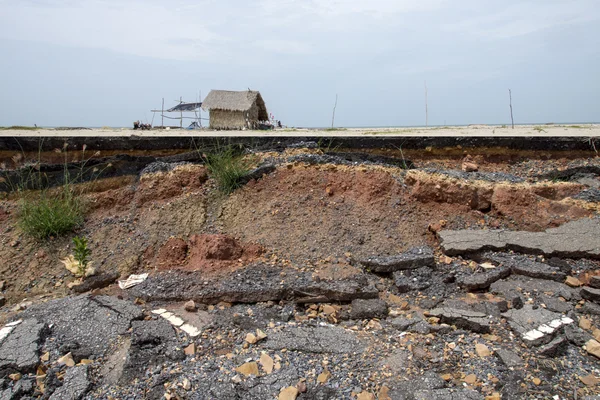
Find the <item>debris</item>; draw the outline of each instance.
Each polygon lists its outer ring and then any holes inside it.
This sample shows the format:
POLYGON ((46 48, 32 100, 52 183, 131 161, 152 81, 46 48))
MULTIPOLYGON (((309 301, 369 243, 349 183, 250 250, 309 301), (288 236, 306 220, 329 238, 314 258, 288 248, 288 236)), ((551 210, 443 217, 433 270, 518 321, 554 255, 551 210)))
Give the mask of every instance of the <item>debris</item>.
POLYGON ((593 355, 598 358, 600 358, 600 344, 597 340, 591 339, 585 344, 585 348, 588 353, 593 355))
POLYGON ((191 312, 195 312, 197 309, 197 307, 194 301, 193 300, 189 300, 189 301, 185 303, 184 308, 186 311, 191 312))
POLYGON ((357 395, 357 400, 376 400, 375 396, 371 393, 366 391, 363 391, 357 395))
POLYGON ((194 343, 191 344, 184 348, 184 353, 187 355, 194 355, 196 352, 196 347, 194 343))
POLYGON ((57 361, 59 364, 63 364, 67 366, 67 367, 71 367, 75 366, 75 362, 74 361, 71 353, 70 352, 66 354, 58 359, 57 361))
POLYGON ((378 299, 365 300, 361 299, 356 299, 352 301, 352 308, 350 314, 350 319, 362 319, 383 318, 387 316, 388 311, 388 307, 385 301, 378 299))
POLYGON ((291 386, 289 387, 283 388, 279 394, 278 399, 279 400, 295 400, 299 394, 298 388, 291 386))
POLYGON ((332 376, 329 370, 325 369, 322 373, 318 375, 317 379, 317 383, 318 382, 322 384, 325 384, 331 377, 332 376))
POLYGON ((477 343, 475 346, 476 351, 480 358, 485 358, 491 355, 492 354, 488 347, 487 346, 483 344, 477 343))
POLYGON ((580 381, 586 385, 587 386, 594 386, 598 385, 599 382, 600 384, 600 379, 595 376, 591 374, 588 375, 583 377, 579 377, 580 381))
POLYGON ((144 273, 144 274, 135 275, 135 274, 130 275, 126 280, 122 281, 118 281, 119 287, 124 290, 135 286, 143 282, 147 279, 149 275, 148 273, 144 273))
POLYGON ((247 377, 251 375, 255 376, 259 376, 258 366, 256 362, 247 362, 236 368, 236 371, 241 374, 242 374, 247 377))
POLYGON ((566 284, 571 287, 579 287, 583 285, 583 284, 580 280, 576 278, 571 276, 567 276, 565 283, 566 284))
POLYGON ((428 311, 429 316, 439 317, 443 323, 453 324, 460 328, 470 330, 477 333, 490 333, 490 328, 489 321, 486 314, 469 310, 456 309, 450 308, 439 308, 428 311))
POLYGON ((360 263, 374 272, 381 273, 388 273, 400 270, 414 269, 434 265, 435 262, 432 249, 428 247, 416 247, 398 255, 386 257, 375 257, 369 258, 359 261, 360 263))
POLYGON ((263 369, 267 374, 271 374, 273 370, 274 366, 274 361, 268 354, 263 352, 260 357, 259 362, 261 365, 263 369))

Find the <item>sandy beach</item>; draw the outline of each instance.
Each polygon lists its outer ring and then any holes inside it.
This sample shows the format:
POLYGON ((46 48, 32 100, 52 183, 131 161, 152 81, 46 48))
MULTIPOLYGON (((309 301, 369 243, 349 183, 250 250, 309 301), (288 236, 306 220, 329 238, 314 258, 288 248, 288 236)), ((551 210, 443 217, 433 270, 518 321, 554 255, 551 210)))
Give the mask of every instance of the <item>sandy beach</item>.
POLYGON ((419 137, 423 136, 438 137, 455 137, 459 136, 480 137, 513 137, 532 136, 555 137, 600 137, 600 124, 580 125, 518 125, 513 129, 508 126, 490 125, 475 125, 455 127, 421 127, 399 128, 348 128, 326 129, 286 128, 269 131, 244 131, 236 130, 232 131, 171 129, 167 130, 154 130, 144 131, 125 128, 62 129, 58 128, 42 128, 35 130, 18 130, 4 129, 0 130, 0 137, 28 137, 32 136, 47 137, 84 137, 88 136, 125 137, 129 136, 154 137, 199 137, 203 136, 212 137, 216 136, 227 137, 250 136, 284 136, 295 137, 318 136, 373 136, 396 137, 419 137))

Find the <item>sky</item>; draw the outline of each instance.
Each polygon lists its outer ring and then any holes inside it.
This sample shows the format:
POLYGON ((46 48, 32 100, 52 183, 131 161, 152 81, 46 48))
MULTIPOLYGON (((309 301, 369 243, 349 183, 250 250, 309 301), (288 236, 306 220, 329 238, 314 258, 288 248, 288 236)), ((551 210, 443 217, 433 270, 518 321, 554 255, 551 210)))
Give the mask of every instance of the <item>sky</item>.
POLYGON ((160 0, 0 0, 0 126, 19 125, 60 126, 131 126, 132 120, 160 123, 158 114, 152 122, 151 109, 174 106, 179 98, 192 102, 206 96, 211 89, 260 91, 271 114, 288 126, 317 127, 331 126, 336 98, 335 126, 424 126, 427 104, 429 125, 510 124, 509 92, 511 88, 515 123, 600 122, 600 8, 597 0, 160 0))

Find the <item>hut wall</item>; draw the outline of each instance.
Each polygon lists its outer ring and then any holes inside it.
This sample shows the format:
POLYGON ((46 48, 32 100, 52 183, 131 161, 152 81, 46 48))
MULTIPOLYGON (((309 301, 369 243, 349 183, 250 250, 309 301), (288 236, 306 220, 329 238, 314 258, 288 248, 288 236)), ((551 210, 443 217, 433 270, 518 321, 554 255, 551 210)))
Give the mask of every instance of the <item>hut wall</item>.
POLYGON ((214 109, 210 111, 210 125, 211 129, 242 129, 246 124, 245 113, 240 111, 234 111, 220 110, 214 109))

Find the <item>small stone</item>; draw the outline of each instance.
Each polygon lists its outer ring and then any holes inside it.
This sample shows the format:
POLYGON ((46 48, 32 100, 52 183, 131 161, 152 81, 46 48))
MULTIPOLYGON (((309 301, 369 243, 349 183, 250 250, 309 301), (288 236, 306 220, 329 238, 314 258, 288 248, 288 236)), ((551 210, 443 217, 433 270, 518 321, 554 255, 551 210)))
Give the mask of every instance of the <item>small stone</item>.
POLYGON ((599 382, 600 384, 600 379, 591 374, 584 377, 579 377, 580 381, 586 385, 587 386, 596 386, 599 382))
POLYGON ((271 374, 273 370, 274 366, 274 361, 268 354, 264 353, 263 352, 259 360, 259 362, 263 369, 267 374, 271 374))
POLYGON ((187 391, 189 391, 191 388, 191 383, 189 379, 188 378, 184 378, 182 384, 183 389, 187 391))
POLYGON ((375 395, 371 393, 366 391, 363 391, 357 395, 357 400, 375 400, 375 395))
POLYGON ((259 376, 258 365, 256 362, 248 362, 236 368, 237 372, 244 375, 245 376, 251 376, 249 375, 259 376))
POLYGON ((248 333, 245 339, 247 343, 253 344, 257 343, 258 339, 256 337, 253 333, 248 333))
POLYGON ((69 352, 62 357, 57 360, 58 363, 66 365, 67 367, 71 367, 75 366, 75 363, 72 356, 71 352, 69 352))
POLYGON ((501 400, 501 396, 500 393, 496 392, 495 392, 490 395, 485 397, 485 400, 501 400))
POLYGON ((335 314, 336 311, 334 307, 326 304, 327 305, 323 305, 322 312, 326 315, 330 315, 335 314))
POLYGON ((187 355, 194 355, 196 352, 196 347, 194 343, 193 343, 188 346, 184 348, 184 353, 187 355))
POLYGON ((8 377, 13 381, 18 381, 22 378, 22 374, 20 373, 12 373, 14 374, 9 374, 8 377))
POLYGON ((47 352, 43 354, 40 358, 41 361, 45 362, 49 361, 50 355, 50 354, 51 353, 47 352))
POLYGON ((377 396, 378 400, 392 400, 389 394, 390 390, 390 388, 386 386, 382 386, 377 396))
POLYGON ((574 277, 570 276, 569 275, 566 279, 565 283, 569 286, 574 287, 578 287, 582 286, 582 282, 578 279, 574 277))
POLYGON ((474 172, 478 171, 478 165, 472 162, 464 161, 466 162, 463 162, 461 167, 464 172, 474 172))
POLYGON ((189 312, 195 312, 197 309, 197 307, 194 301, 193 300, 187 301, 184 306, 184 309, 189 312))
POLYGON ((469 374, 471 375, 467 375, 464 379, 464 382, 470 385, 472 385, 476 383, 477 381, 477 376, 474 374, 469 374))
POLYGON ((307 386, 305 382, 304 381, 300 381, 296 386, 300 394, 301 393, 305 393, 307 390, 307 386))
POLYGON ((590 339, 585 345, 586 350, 588 353, 600 358, 600 343, 594 339, 590 339))
POLYGON ((259 329, 257 329, 256 332, 256 337, 257 341, 260 341, 266 338, 267 338, 267 334, 261 330, 259 329))
POLYGON ((590 319, 583 317, 579 319, 579 327, 585 330, 590 330, 592 327, 592 323, 590 319))
POLYGON ((322 373, 318 375, 317 380, 318 382, 323 384, 327 382, 331 377, 331 374, 326 368, 322 373))
POLYGON ((541 385, 542 382, 541 379, 540 379, 536 377, 535 376, 532 380, 533 383, 537 386, 541 385))
POLYGON ((296 387, 291 386, 283 389, 281 391, 278 397, 278 400, 294 400, 298 397, 299 391, 296 387))
POLYGON ((453 378, 454 377, 450 374, 449 373, 441 375, 441 378, 445 380, 446 381, 451 381, 453 378))
POLYGON ((491 352, 487 346, 483 344, 478 343, 477 345, 476 343, 475 349, 479 357, 483 358, 487 357, 491 355, 491 352))

